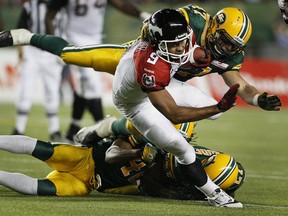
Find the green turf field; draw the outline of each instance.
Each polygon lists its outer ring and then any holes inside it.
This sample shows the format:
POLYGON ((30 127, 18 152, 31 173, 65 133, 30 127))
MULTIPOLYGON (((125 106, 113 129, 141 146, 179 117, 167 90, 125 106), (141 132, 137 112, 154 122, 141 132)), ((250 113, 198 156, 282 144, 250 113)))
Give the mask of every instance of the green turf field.
MULTIPOLYGON (((223 115, 220 119, 213 121, 206 120, 198 123, 196 127, 198 143, 219 150, 232 154, 245 168, 247 172, 247 179, 243 186, 236 194, 236 198, 244 204, 244 209, 228 209, 211 207, 203 202, 170 200, 142 197, 108 195, 95 192, 86 197, 37 197, 22 195, 0 186, 0 215, 42 215, 58 215, 96 215, 123 216, 132 215, 136 216, 145 215, 173 215, 194 215, 252 215, 275 216, 288 215, 288 189, 287 185, 288 179, 288 109, 278 112, 267 112, 257 109, 239 109, 234 108, 223 115)), ((37 178, 43 178, 51 170, 44 163, 26 155, 15 155, 0 151, 0 169, 13 172, 21 172, 37 178)), ((27 128, 27 135, 46 140, 48 138, 46 120, 42 106, 34 106, 31 112, 27 128)), ((0 134, 10 134, 14 125, 15 107, 10 104, 0 104, 0 134)), ((67 129, 69 121, 70 111, 69 107, 63 106, 61 110, 61 126, 63 133, 67 129)), ((113 114, 119 116, 114 109, 106 109, 106 114, 113 114)), ((92 124, 90 116, 86 115, 84 124, 92 124)))

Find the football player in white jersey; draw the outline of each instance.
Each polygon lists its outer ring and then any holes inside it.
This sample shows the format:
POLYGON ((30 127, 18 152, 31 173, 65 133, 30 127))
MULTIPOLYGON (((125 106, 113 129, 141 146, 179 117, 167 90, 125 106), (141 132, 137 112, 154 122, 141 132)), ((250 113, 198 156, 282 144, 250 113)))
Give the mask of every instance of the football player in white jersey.
POLYGON ((200 108, 178 106, 173 98, 165 88, 169 83, 171 78, 176 72, 179 67, 189 61, 194 64, 194 51, 197 49, 193 42, 193 33, 186 20, 178 11, 171 9, 164 9, 156 12, 149 18, 147 35, 143 38, 135 43, 122 57, 117 67, 113 82, 112 93, 113 103, 121 114, 131 121, 131 122, 138 131, 157 147, 173 154, 179 164, 179 167, 186 176, 200 191, 206 195, 208 200, 211 205, 223 207, 235 207, 240 208, 244 206, 235 200, 217 186, 206 174, 200 163, 196 158, 195 150, 172 125, 171 122, 175 124, 203 119, 228 110, 234 105, 239 84, 233 85, 223 99, 216 105, 200 108), (159 131, 165 132, 166 136, 159 136, 159 131))
MULTIPOLYGON (((35 92, 35 88, 37 85, 38 77, 41 76, 43 82, 45 103, 45 109, 48 120, 48 131, 50 135, 50 139, 54 141, 61 140, 58 112, 59 106, 59 92, 62 66, 58 58, 46 52, 44 52, 31 46, 24 47, 19 47, 19 62, 20 84, 18 99, 16 104, 17 108, 16 124, 13 134, 24 134, 25 132, 28 117, 32 103, 32 97, 35 92)), ((21 15, 18 24, 18 28, 25 28, 37 33, 45 33, 45 17, 47 9, 47 1, 31 0, 24 3, 21 15)))
MULTIPOLYGON (((68 20, 66 28, 66 35, 68 40, 72 43, 77 45, 98 44, 102 43, 105 12, 108 3, 121 11, 127 14, 143 20, 147 18, 150 14, 140 11, 132 4, 127 1, 119 0, 87 0, 83 1, 75 0, 66 0, 62 1, 54 0, 50 0, 49 7, 46 17, 47 32, 53 35, 53 20, 56 13, 62 8, 66 8, 68 16, 68 20)), ((81 120, 85 110, 87 108, 92 115, 94 120, 97 121, 103 118, 103 114, 101 98, 103 94, 103 81, 100 73, 96 73, 90 68, 86 68, 74 66, 71 66, 70 69, 76 77, 76 88, 74 92, 74 99, 72 109, 72 120, 69 128, 67 132, 66 137, 68 140, 73 141, 73 137, 80 128, 81 120)))

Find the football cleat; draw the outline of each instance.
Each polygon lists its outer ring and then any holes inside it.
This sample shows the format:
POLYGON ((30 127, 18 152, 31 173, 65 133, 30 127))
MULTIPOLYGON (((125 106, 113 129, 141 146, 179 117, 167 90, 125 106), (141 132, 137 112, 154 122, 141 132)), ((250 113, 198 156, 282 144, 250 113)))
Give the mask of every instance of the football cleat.
POLYGON ((56 132, 55 132, 51 134, 50 135, 50 141, 54 142, 58 141, 59 142, 63 141, 65 139, 60 135, 62 134, 58 131, 56 132))
POLYGON ((237 208, 243 208, 243 204, 235 200, 225 192, 222 189, 218 188, 213 193, 208 196, 207 195, 208 203, 211 205, 218 207, 222 207, 237 208))
POLYGON ((79 126, 72 123, 71 123, 69 128, 67 132, 65 137, 69 142, 73 142, 74 137, 80 129, 80 128, 79 126))
POLYGON ((92 142, 97 142, 104 138, 109 136, 113 134, 112 129, 112 124, 116 119, 117 118, 111 115, 108 115, 102 120, 96 123, 95 125, 82 128, 75 136, 74 138, 74 142, 79 143, 83 145, 87 145, 87 143, 92 142))
POLYGON ((12 131, 11 135, 25 135, 22 133, 20 133, 16 128, 12 131))

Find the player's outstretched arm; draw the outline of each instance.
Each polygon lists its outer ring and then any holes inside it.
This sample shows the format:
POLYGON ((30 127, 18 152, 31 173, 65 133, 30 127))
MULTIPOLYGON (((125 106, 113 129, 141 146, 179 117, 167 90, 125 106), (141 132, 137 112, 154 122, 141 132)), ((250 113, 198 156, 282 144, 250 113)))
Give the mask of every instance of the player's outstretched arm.
POLYGON ((166 89, 161 90, 157 91, 152 91, 147 93, 150 100, 155 107, 174 124, 178 124, 180 123, 197 121, 208 118, 219 113, 224 112, 235 106, 236 96, 239 88, 239 84, 235 84, 227 91, 223 97, 218 103, 219 104, 209 106, 196 108, 194 107, 190 107, 178 106, 172 97, 166 89))
POLYGON ((68 42, 63 39, 63 38, 51 35, 37 34, 35 34, 25 29, 12 29, 14 30, 9 30, 1 32, 0 35, 0 47, 17 46, 27 45, 31 45, 41 49, 49 52, 55 55, 61 56, 62 51, 68 44, 68 42))

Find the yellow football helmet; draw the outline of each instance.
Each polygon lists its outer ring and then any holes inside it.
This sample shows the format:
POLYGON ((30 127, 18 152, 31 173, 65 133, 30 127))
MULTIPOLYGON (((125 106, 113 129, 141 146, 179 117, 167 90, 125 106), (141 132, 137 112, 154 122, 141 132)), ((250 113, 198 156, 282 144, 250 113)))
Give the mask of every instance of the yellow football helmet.
POLYGON ((241 52, 242 52, 251 35, 252 31, 252 25, 250 19, 241 9, 229 7, 223 9, 216 13, 212 20, 211 26, 209 30, 207 35, 208 39, 208 45, 212 53, 216 58, 224 55, 227 56, 232 56, 241 52))
POLYGON ((192 122, 184 122, 186 123, 177 124, 173 124, 176 129, 180 132, 185 139, 189 142, 192 140, 195 124, 192 122))
MULTIPOLYGON (((190 142, 192 139, 195 126, 196 125, 192 122, 184 122, 186 123, 177 124, 173 124, 173 125, 182 135, 187 141, 188 142, 190 142)), ((126 127, 130 132, 133 136, 134 141, 135 140, 138 140, 138 142, 141 140, 146 140, 146 138, 142 135, 140 133, 129 120, 127 120, 126 125, 126 127)), ((131 144, 133 145, 133 144, 135 141, 131 144)))
POLYGON ((238 165, 235 159, 231 156, 227 154, 221 153, 222 154, 217 154, 210 157, 201 161, 203 167, 208 176, 209 176, 214 183, 224 190, 226 190, 230 188, 236 182, 238 174, 238 165))

